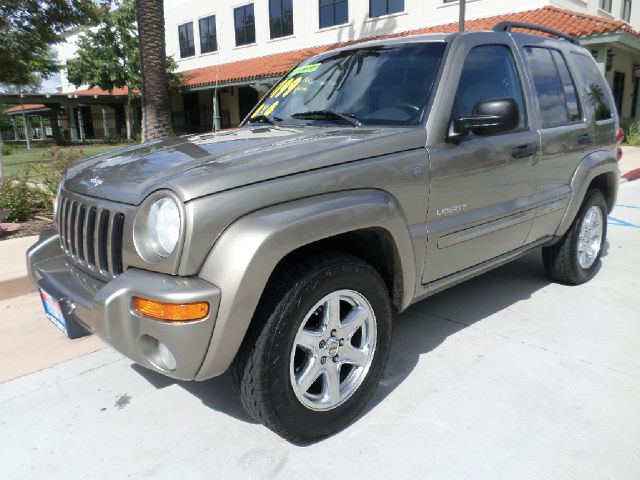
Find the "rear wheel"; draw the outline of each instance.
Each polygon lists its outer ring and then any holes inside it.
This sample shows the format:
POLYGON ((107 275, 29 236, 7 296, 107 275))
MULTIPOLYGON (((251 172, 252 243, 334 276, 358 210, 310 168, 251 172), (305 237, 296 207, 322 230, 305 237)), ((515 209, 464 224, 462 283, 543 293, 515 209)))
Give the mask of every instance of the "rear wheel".
POLYGON ((244 345, 235 362, 235 377, 239 385, 243 405, 252 417, 285 438, 298 443, 306 443, 334 433, 349 423, 364 407, 375 389, 385 366, 391 340, 391 307, 386 287, 376 270, 356 257, 337 254, 320 258, 290 273, 260 306, 256 324, 262 325, 254 345, 244 345))
POLYGON ((543 258, 546 271, 554 280, 569 284, 581 284, 591 279, 596 274, 599 267, 603 248, 606 241, 607 221, 607 206, 603 194, 598 190, 590 190, 587 195, 579 212, 568 231, 558 243, 543 249, 543 258))

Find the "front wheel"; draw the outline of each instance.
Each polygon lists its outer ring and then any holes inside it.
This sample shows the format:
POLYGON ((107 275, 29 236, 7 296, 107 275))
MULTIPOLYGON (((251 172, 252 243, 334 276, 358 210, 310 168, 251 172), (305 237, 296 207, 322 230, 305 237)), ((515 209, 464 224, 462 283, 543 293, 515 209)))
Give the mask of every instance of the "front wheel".
POLYGON ((603 248, 606 242, 607 222, 607 206, 603 194, 598 190, 591 190, 587 194, 579 212, 571 226, 561 240, 556 244, 543 249, 543 258, 545 269, 554 280, 565 283, 577 285, 586 282, 595 276, 599 267, 603 248))
POLYGON ((243 346, 235 363, 235 377, 239 384, 243 406, 252 417, 285 438, 298 443, 306 443, 334 433, 349 423, 364 407, 375 389, 384 369, 391 340, 391 309, 388 292, 382 279, 375 269, 356 257, 338 254, 318 258, 304 267, 291 272, 280 282, 281 288, 272 291, 257 312, 257 324, 262 326, 254 345, 243 346))

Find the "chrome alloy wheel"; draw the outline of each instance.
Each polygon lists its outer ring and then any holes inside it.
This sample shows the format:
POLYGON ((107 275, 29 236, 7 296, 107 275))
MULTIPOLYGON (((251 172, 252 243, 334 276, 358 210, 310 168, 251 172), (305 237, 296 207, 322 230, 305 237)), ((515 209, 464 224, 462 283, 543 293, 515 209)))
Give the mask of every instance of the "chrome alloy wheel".
POLYGON ((598 206, 592 206, 586 213, 580 229, 577 241, 578 263, 584 269, 589 269, 594 263, 602 246, 603 226, 604 220, 601 210, 598 206))
POLYGON ((376 318, 372 307, 365 297, 353 290, 338 290, 327 295, 314 305, 305 317, 296 335, 290 356, 290 378, 293 391, 300 402, 310 409, 320 411, 333 409, 347 401, 358 389, 366 377, 372 362, 375 352, 377 333, 376 318))

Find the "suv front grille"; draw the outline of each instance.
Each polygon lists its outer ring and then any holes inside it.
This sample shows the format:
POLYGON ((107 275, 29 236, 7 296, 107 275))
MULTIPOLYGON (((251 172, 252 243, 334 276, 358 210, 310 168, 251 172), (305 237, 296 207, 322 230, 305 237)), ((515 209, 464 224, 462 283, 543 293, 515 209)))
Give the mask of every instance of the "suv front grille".
POLYGON ((123 230, 125 217, 123 213, 117 212, 67 197, 63 194, 60 200, 58 215, 58 224, 62 248, 70 259, 75 263, 92 271, 104 277, 115 277, 123 272, 122 252, 123 230))

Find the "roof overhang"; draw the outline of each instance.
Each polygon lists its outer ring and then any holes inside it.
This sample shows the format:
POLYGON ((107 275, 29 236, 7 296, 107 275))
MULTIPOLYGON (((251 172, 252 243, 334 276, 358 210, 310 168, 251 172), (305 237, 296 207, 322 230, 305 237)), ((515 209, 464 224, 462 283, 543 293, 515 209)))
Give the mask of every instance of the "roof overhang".
POLYGON ((87 105, 96 104, 100 105, 109 104, 123 104, 127 103, 127 95, 89 95, 67 94, 26 93, 24 94, 0 94, 0 104, 13 105, 18 105, 22 103, 29 104, 44 104, 46 107, 72 105, 87 105))
POLYGON ((615 46, 632 53, 640 55, 640 37, 635 36, 623 31, 606 33, 579 38, 581 45, 585 47, 606 44, 615 44, 615 46))

